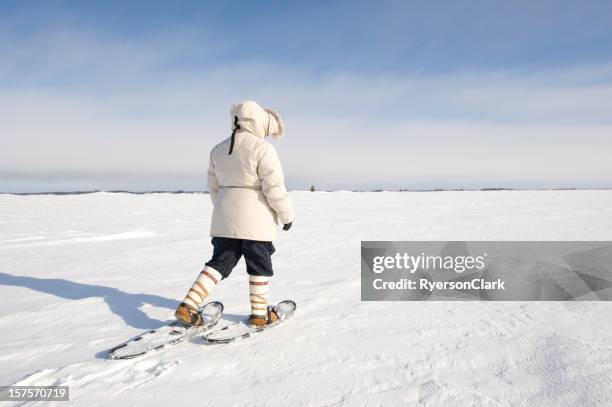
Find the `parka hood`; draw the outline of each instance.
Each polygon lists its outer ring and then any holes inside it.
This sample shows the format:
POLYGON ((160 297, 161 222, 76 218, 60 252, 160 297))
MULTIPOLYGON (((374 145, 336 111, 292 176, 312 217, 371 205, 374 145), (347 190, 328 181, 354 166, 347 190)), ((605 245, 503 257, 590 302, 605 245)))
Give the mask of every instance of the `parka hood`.
POLYGON ((238 118, 237 123, 239 127, 238 132, 245 131, 262 138, 267 136, 271 136, 276 139, 282 138, 285 131, 284 124, 279 112, 273 109, 267 109, 263 108, 254 101, 244 101, 233 105, 230 112, 232 128, 234 128, 236 116, 238 118))

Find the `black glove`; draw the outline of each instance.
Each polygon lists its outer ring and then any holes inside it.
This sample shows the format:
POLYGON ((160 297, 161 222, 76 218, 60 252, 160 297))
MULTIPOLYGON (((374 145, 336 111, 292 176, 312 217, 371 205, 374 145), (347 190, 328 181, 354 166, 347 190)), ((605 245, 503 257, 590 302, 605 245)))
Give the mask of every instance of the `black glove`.
POLYGON ((291 227, 292 226, 292 222, 288 222, 290 223, 284 224, 283 229, 284 231, 288 231, 291 227))

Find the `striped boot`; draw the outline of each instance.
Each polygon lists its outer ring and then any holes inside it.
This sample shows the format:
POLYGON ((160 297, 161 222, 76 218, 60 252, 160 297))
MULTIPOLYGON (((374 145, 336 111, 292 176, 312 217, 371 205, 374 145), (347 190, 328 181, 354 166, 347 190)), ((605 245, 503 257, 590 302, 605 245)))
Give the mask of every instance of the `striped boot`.
POLYGON ((191 287, 182 303, 180 304, 175 313, 176 318, 186 324, 194 326, 202 325, 202 318, 198 311, 203 304, 205 299, 214 288, 221 280, 222 278, 221 274, 211 267, 206 266, 200 273, 197 279, 191 287))
POLYGON ((254 326, 263 326, 275 322, 278 318, 277 314, 273 311, 269 310, 267 306, 268 302, 270 277, 262 276, 249 276, 249 289, 251 308, 250 324, 254 326))

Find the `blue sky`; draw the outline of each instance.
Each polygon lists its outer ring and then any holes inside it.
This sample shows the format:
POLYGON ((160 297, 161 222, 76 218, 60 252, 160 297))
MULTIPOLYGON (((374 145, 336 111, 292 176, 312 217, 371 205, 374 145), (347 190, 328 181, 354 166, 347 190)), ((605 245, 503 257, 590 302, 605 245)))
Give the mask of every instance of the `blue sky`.
POLYGON ((314 183, 322 188, 421 188, 498 186, 521 187, 611 187, 612 123, 612 2, 535 2, 202 2, 152 2, 2 1, 0 11, 0 191, 76 189, 205 189, 203 174, 209 149, 229 132, 228 108, 233 102, 250 98, 282 111, 288 126, 287 138, 277 143, 290 188, 305 188, 314 183))

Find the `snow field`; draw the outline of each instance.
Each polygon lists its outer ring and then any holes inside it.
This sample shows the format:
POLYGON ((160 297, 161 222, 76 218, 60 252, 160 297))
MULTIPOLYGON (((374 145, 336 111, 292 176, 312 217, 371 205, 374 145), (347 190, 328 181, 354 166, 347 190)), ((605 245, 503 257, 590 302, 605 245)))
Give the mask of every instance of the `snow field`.
MULTIPOLYGON (((360 240, 612 240, 612 191, 502 191, 498 192, 330 193, 291 192, 298 218, 290 232, 280 232, 273 259, 276 275, 271 284, 271 301, 293 298, 298 304, 296 317, 271 331, 228 346, 206 346, 196 340, 141 359, 125 361, 106 361, 105 350, 172 317, 172 312, 211 253, 208 232, 211 207, 207 194, 97 194, 66 196, 0 196, 0 331, 0 384, 41 385, 70 385, 71 405, 182 405, 197 399, 199 405, 290 405, 295 406, 358 405, 522 405, 547 406, 604 405, 612 403, 612 305, 604 302, 559 303, 411 302, 360 302, 360 240)), ((249 313, 247 277, 242 260, 230 278, 222 283, 209 299, 224 302, 227 320, 236 321, 249 313)))

